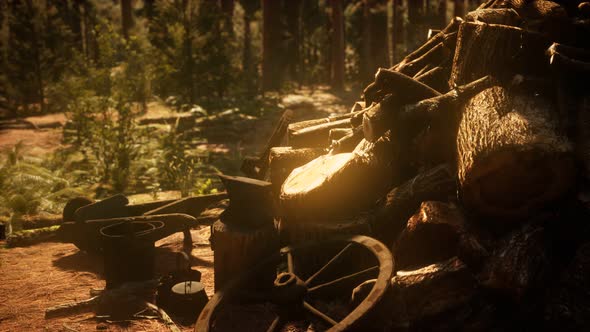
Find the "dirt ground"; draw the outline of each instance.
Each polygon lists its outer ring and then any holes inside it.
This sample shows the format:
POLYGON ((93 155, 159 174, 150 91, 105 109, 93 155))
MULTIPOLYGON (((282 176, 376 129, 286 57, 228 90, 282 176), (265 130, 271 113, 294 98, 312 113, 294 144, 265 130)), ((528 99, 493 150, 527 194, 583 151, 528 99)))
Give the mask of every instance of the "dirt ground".
MULTIPOLYGON (((44 319, 45 309, 57 305, 90 298, 90 289, 101 289, 105 287, 102 257, 92 256, 80 251, 72 244, 49 242, 21 248, 0 249, 0 332, 41 331, 96 331, 102 328, 106 331, 169 331, 158 319, 139 319, 115 323, 98 321, 91 312, 51 319, 44 319)), ((213 256, 208 239, 210 234, 208 225, 192 231, 193 242, 192 263, 202 274, 202 282, 209 297, 213 294, 213 256)), ((180 232, 156 242, 156 271, 157 275, 166 275, 174 270, 175 252, 181 251, 183 237, 180 232)), ((194 325, 184 326, 178 325, 184 331, 192 331, 194 325)), ((0 246, 4 247, 1 240, 0 246)))

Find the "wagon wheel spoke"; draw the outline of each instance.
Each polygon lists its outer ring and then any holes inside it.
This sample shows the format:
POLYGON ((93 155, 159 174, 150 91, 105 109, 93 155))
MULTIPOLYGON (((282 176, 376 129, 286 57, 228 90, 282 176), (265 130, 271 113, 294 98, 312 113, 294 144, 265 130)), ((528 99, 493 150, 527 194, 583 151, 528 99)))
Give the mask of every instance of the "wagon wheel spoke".
POLYGON ((272 299, 272 294, 273 296, 272 290, 268 289, 260 290, 254 290, 245 289, 238 291, 234 294, 242 301, 263 302, 270 302, 272 299))
POLYGON ((274 332, 276 331, 281 327, 282 323, 279 316, 276 316, 274 320, 273 320, 271 324, 266 331, 267 332, 274 332))
POLYGON ((334 285, 339 283, 359 276, 370 272, 377 271, 379 270, 379 266, 374 266, 360 271, 341 277, 336 279, 319 285, 317 285, 308 289, 308 293, 311 293, 320 289, 334 285))
POLYGON ((310 313, 326 322, 332 326, 334 326, 338 324, 338 322, 314 307, 312 305, 305 301, 304 304, 304 308, 310 313))
POLYGON ((350 243, 346 246, 323 266, 315 273, 311 276, 305 281, 305 284, 308 285, 318 276, 327 269, 335 262, 351 247, 352 247, 352 243, 350 243))

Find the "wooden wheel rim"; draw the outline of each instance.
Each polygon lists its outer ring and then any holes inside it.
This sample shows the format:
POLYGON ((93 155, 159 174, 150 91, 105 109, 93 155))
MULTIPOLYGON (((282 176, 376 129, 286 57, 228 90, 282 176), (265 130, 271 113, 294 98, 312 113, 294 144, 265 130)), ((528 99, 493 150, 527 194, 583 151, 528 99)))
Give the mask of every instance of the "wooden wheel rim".
POLYGON ((280 253, 275 254, 264 260, 255 267, 244 274, 232 280, 221 290, 214 294, 199 315, 194 331, 197 332, 210 332, 210 324, 217 306, 222 305, 224 300, 231 296, 233 291, 235 291, 238 285, 252 277, 258 272, 258 268, 282 259, 282 253, 337 242, 357 243, 372 253, 379 262, 379 272, 375 284, 365 299, 351 312, 346 317, 325 332, 341 332, 347 330, 368 312, 381 300, 390 286, 390 282, 394 269, 394 263, 392 255, 385 245, 377 240, 370 237, 359 235, 353 236, 339 236, 320 242, 310 242, 302 244, 290 246, 283 248, 280 253))

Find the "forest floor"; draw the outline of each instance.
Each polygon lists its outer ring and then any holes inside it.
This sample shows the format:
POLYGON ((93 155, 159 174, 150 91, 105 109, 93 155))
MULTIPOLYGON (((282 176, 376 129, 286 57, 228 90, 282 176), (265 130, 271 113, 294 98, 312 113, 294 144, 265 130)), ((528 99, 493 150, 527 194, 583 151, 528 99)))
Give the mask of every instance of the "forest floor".
MULTIPOLYGON (((20 248, 7 248, 0 240, 0 332, 37 331, 167 331, 165 325, 156 319, 141 319, 119 322, 99 321, 92 312, 76 314, 61 318, 44 319, 45 309, 57 305, 90 298, 89 289, 104 289, 102 258, 79 251, 73 244, 66 243, 48 242, 20 248)), ((348 96, 338 97, 323 88, 312 91, 303 89, 283 96, 281 102, 285 109, 295 110, 295 121, 326 116, 349 111, 355 99, 348 96)), ((62 128, 32 129, 2 129, 0 123, 0 151, 10 150, 19 141, 23 142, 26 153, 36 155, 51 153, 62 145, 62 128)), ((247 137, 236 140, 211 144, 208 148, 218 149, 237 159, 246 154, 259 151, 266 142, 280 114, 270 114, 256 120, 255 130, 247 137)), ((192 263, 202 274, 202 282, 209 297, 213 295, 213 255, 209 241, 210 232, 207 224, 192 230, 193 242, 192 263)), ((157 242, 156 271, 157 275, 166 275, 175 269, 175 253, 182 250, 182 233, 176 233, 157 242)), ((37 124, 65 121, 63 113, 25 119, 37 124)), ((153 116, 158 112, 164 116, 173 111, 159 107, 145 116, 153 116)), ((135 195, 130 200, 143 201, 151 195, 135 195)), ((178 325, 184 331, 192 331, 193 325, 178 325)), ((160 194, 158 199, 173 198, 178 193, 168 193, 165 198, 160 194)))

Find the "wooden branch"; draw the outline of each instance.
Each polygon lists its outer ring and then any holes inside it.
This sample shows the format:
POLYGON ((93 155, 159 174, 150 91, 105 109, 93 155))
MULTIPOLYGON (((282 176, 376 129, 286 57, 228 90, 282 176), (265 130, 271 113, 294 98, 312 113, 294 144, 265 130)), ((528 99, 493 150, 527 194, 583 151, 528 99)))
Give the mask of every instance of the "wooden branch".
POLYGON ((328 134, 331 129, 338 128, 350 128, 350 118, 343 119, 319 124, 309 127, 300 129, 291 133, 289 136, 289 144, 295 148, 302 148, 321 147, 325 148, 329 146, 328 134))
POLYGON ((450 72, 450 66, 437 66, 427 71, 422 74, 415 77, 414 78, 418 81, 430 87, 435 90, 443 93, 449 91, 448 79, 450 72))
POLYGON ((401 106, 410 103, 427 98, 438 96, 440 93, 408 76, 403 74, 387 70, 379 69, 377 82, 384 84, 387 83, 392 93, 385 98, 378 104, 369 109, 367 109, 363 115, 362 125, 364 136, 368 141, 373 142, 377 139, 393 126, 393 122, 401 106))
POLYGON ((444 61, 451 58, 451 50, 446 46, 444 42, 437 43, 438 44, 418 58, 406 63, 402 66, 398 67, 397 71, 405 74, 409 76, 414 76, 419 70, 427 65, 432 65, 436 66, 440 64, 444 61))
POLYGON ((547 50, 547 54, 549 57, 549 64, 558 71, 566 71, 566 72, 582 76, 585 78, 588 73, 590 73, 590 51, 584 50, 562 45, 554 42, 547 50))
POLYGON ((354 116, 355 116, 362 112, 362 110, 360 111, 346 113, 324 118, 308 120, 292 123, 288 125, 288 136, 291 137, 292 133, 306 128, 311 127, 318 125, 332 122, 344 119, 349 119, 354 116))
POLYGON ((465 18, 466 21, 471 21, 480 22, 488 24, 498 24, 517 27, 521 25, 523 21, 519 15, 514 9, 510 8, 491 8, 489 9, 479 9, 468 13, 465 18))
POLYGON ((228 197, 227 193, 222 193, 189 197, 188 197, 174 201, 168 204, 146 212, 143 215, 159 215, 175 213, 180 213, 189 215, 195 218, 197 218, 207 207, 228 197))
POLYGON ((337 141, 343 137, 348 136, 346 135, 352 134, 353 130, 352 128, 334 128, 329 131, 329 142, 330 144, 335 141, 337 141))
POLYGON ((416 50, 409 54, 398 64, 389 69, 399 71, 408 63, 422 56, 430 50, 436 46, 444 40, 446 35, 457 31, 461 22, 464 21, 459 17, 452 19, 450 23, 442 31, 426 41, 426 42, 416 50))
POLYGON ((166 312, 161 308, 149 302, 145 302, 145 305, 149 308, 156 312, 160 318, 164 323, 169 330, 173 332, 181 332, 181 331, 176 325, 166 312))
POLYGON ((356 146, 360 143, 363 138, 363 133, 362 126, 358 125, 355 129, 354 127, 351 132, 347 135, 332 143, 330 147, 330 153, 333 154, 348 152, 353 151, 356 146))
POLYGON ((45 311, 45 319, 48 319, 66 316, 94 310, 98 304, 100 300, 100 295, 88 299, 59 305, 48 308, 45 311))

